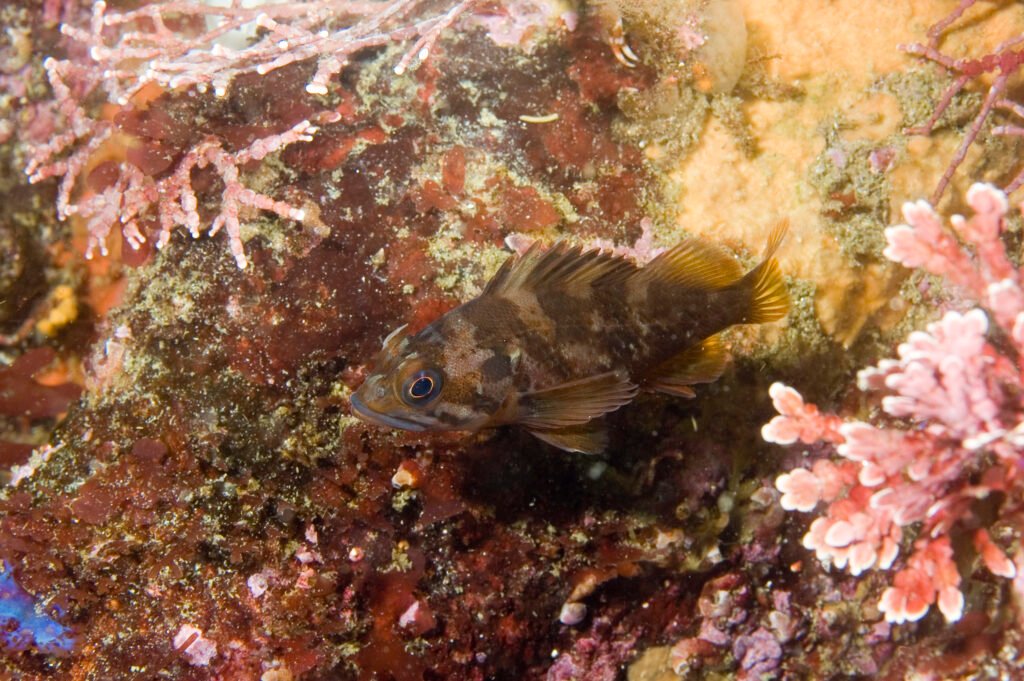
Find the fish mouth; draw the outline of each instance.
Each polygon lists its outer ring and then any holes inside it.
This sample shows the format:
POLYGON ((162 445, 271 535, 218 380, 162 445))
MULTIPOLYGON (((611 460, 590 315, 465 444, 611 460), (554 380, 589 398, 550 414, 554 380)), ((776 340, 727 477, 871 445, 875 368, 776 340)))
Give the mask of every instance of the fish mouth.
POLYGON ((367 421, 386 427, 411 431, 421 432, 426 430, 426 426, 411 420, 396 416, 390 415, 375 411, 369 407, 355 394, 350 396, 350 404, 353 412, 359 417, 367 421))

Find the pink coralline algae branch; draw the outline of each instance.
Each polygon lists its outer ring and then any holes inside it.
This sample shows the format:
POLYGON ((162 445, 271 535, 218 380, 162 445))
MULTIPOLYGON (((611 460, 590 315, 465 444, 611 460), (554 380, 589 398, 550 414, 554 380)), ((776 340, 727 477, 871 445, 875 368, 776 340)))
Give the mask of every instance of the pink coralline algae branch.
MULTIPOLYGON (((953 81, 943 94, 930 117, 923 125, 906 130, 907 134, 929 135, 955 97, 973 81, 983 80, 987 76, 992 75, 980 110, 963 136, 961 143, 938 183, 932 197, 932 203, 937 204, 960 164, 965 160, 969 149, 981 133, 992 112, 1001 108, 1024 121, 1024 107, 1006 97, 1012 79, 1024 65, 1024 35, 1014 36, 997 45, 991 53, 976 57, 953 58, 939 50, 939 43, 944 32, 964 14, 978 0, 960 0, 958 6, 947 16, 929 29, 927 44, 917 43, 900 46, 904 51, 924 58, 942 67, 953 77, 953 81)), ((1018 124, 992 126, 992 135, 1024 136, 1024 127, 1018 124)), ((1024 184, 1023 168, 1004 190, 1008 195, 1024 184)))
POLYGON ((880 394, 883 417, 873 424, 822 413, 792 388, 776 382, 769 391, 779 414, 761 429, 764 439, 777 444, 828 443, 839 458, 816 460, 809 469, 797 468, 777 478, 785 510, 808 512, 824 507, 824 513, 813 521, 802 542, 823 562, 858 575, 869 569, 888 570, 896 563, 906 531, 914 538, 911 553, 883 593, 879 605, 889 622, 918 621, 934 603, 949 622, 960 618, 965 605, 950 535, 973 530, 973 544, 985 567, 995 575, 1012 579, 1024 565, 1024 553, 1011 562, 1000 543, 1019 541, 1017 535, 993 538, 972 513, 976 501, 988 498, 1000 502, 999 518, 1011 518, 1021 507, 1024 446, 1024 272, 1010 263, 1000 237, 1009 205, 1003 192, 987 184, 974 184, 966 195, 974 216, 952 218, 953 231, 947 230, 934 210, 925 202, 907 203, 902 210, 907 224, 887 228, 887 258, 943 278, 980 304, 965 312, 950 311, 923 331, 913 332, 898 348, 897 356, 858 373, 858 388, 880 394))
POLYGON ((414 61, 426 58, 443 30, 451 26, 476 0, 441 3, 424 0, 321 0, 307 2, 245 3, 233 0, 224 8, 190 0, 154 2, 132 11, 107 13, 106 2, 95 2, 89 30, 65 25, 61 30, 71 38, 88 46, 92 60, 102 69, 103 88, 121 105, 147 84, 155 83, 170 91, 195 84, 201 91, 210 86, 222 97, 233 79, 248 72, 263 75, 299 61, 316 59, 318 69, 306 87, 309 93, 326 94, 329 81, 343 69, 349 58, 364 49, 416 40, 395 67, 396 74, 404 72, 414 61), (202 31, 187 34, 170 27, 197 23, 209 27, 202 31), (232 36, 239 34, 246 45, 232 48, 232 36), (440 12, 428 11, 441 4, 440 12))
POLYGON ((64 24, 61 32, 88 49, 88 61, 49 58, 45 64, 63 130, 32 148, 26 170, 32 183, 59 176, 58 215, 62 220, 77 215, 85 221, 89 237, 86 256, 107 252, 106 241, 117 224, 129 246, 136 248, 147 239, 139 222, 154 215, 159 226, 157 246, 165 245, 176 227, 186 227, 195 238, 202 232, 191 172, 210 165, 224 184, 219 212, 207 228, 212 235, 224 227, 238 267, 246 267, 238 215, 244 207, 272 212, 289 220, 303 221, 305 211, 245 187, 239 179, 239 167, 297 142, 310 141, 321 123, 334 122, 336 114, 329 111, 263 137, 243 149, 226 149, 221 140, 209 136, 187 149, 167 176, 156 180, 127 159, 119 162, 116 179, 100 191, 86 196, 77 186, 97 153, 120 133, 113 122, 100 118, 87 103, 100 91, 112 105, 129 106, 133 97, 149 86, 168 92, 190 88, 223 96, 234 79, 245 74, 263 75, 298 61, 316 60, 316 71, 305 87, 310 94, 326 95, 329 83, 360 50, 387 45, 407 45, 407 50, 393 68, 399 74, 427 58, 442 32, 475 4, 476 0, 443 3, 426 0, 334 1, 261 3, 254 7, 235 0, 222 7, 193 1, 168 1, 150 3, 132 11, 109 11, 105 2, 95 2, 88 28, 64 24))

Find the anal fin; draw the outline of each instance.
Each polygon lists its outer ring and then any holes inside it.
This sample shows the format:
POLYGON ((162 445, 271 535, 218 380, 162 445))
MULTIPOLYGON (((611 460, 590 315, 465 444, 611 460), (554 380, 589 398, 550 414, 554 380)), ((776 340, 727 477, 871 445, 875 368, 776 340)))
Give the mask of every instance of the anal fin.
POLYGON ((604 422, 600 420, 595 420, 582 424, 563 428, 546 430, 538 429, 530 430, 531 434, 545 442, 565 451, 589 454, 597 454, 603 452, 607 446, 608 440, 607 432, 604 422))
POLYGON ((613 371, 564 383, 550 388, 520 395, 514 420, 532 430, 554 430, 586 423, 628 403, 637 395, 638 387, 625 371, 613 371))
POLYGON ((659 365, 649 373, 644 386, 652 390, 678 396, 690 398, 695 396, 692 385, 714 382, 723 373, 727 360, 727 353, 723 344, 718 336, 712 336, 684 350, 675 356, 659 365))

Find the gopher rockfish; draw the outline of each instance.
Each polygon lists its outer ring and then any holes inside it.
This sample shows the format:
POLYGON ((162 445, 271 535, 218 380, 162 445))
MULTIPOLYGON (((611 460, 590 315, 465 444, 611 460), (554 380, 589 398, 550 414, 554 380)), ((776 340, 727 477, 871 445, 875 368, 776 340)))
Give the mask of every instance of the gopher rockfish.
POLYGON ((559 243, 546 248, 536 243, 520 257, 509 257, 479 296, 451 310, 414 335, 404 334, 404 325, 386 337, 372 373, 351 397, 352 410, 361 418, 383 426, 416 431, 471 430, 516 423, 544 441, 567 451, 596 453, 604 449, 608 440, 602 416, 630 402, 642 388, 692 398, 694 385, 715 381, 725 368, 726 352, 717 334, 732 325, 765 323, 783 318, 788 310, 788 297, 774 253, 786 232, 784 223, 772 232, 762 261, 745 275, 736 260, 713 246, 694 239, 686 240, 640 268, 629 259, 559 243))

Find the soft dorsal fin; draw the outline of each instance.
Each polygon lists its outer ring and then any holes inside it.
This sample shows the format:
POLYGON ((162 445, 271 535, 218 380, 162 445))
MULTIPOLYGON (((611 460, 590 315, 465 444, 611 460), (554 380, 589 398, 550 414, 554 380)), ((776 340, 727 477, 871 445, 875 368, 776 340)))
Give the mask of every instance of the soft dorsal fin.
POLYGON ((556 289, 571 294, 576 292, 583 293, 587 288, 595 286, 612 286, 622 283, 638 269, 631 261, 596 250, 583 251, 580 247, 559 243, 546 248, 537 241, 521 257, 509 257, 486 287, 483 294, 499 294, 522 290, 537 292, 556 289))
POLYGON ((550 430, 583 424, 617 409, 631 401, 637 393, 639 387, 632 382, 626 372, 618 370, 567 382, 550 388, 520 395, 514 420, 531 429, 550 430))
POLYGON ((556 447, 569 452, 577 452, 587 454, 598 454, 605 450, 608 440, 606 427, 602 420, 595 420, 582 424, 559 429, 545 430, 535 429, 530 431, 532 435, 556 447))
POLYGON ((691 385, 714 382, 723 373, 727 359, 727 353, 723 344, 718 336, 712 336, 688 348, 658 366, 650 372, 644 387, 657 391, 684 397, 694 397, 695 393, 691 385))
POLYGON ((762 260, 767 260, 772 258, 784 240, 788 232, 789 226, 789 222, 788 218, 782 218, 776 224, 770 233, 762 256, 762 260))
POLYGON ((685 288, 711 290, 724 288, 736 283, 744 276, 740 265, 734 258, 717 247, 693 238, 689 238, 658 256, 636 274, 636 280, 642 284, 648 284, 656 281, 669 283, 685 288))

